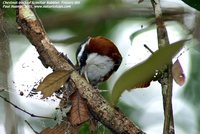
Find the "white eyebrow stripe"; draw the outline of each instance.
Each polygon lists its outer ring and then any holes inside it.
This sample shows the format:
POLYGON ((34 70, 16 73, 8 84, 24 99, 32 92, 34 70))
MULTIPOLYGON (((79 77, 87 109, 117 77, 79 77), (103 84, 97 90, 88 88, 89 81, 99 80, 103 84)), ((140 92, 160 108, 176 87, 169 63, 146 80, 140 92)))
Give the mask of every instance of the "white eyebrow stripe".
POLYGON ((81 45, 81 48, 77 56, 77 60, 79 65, 81 64, 80 61, 82 55, 85 49, 85 46, 88 45, 91 39, 90 37, 85 43, 81 45))

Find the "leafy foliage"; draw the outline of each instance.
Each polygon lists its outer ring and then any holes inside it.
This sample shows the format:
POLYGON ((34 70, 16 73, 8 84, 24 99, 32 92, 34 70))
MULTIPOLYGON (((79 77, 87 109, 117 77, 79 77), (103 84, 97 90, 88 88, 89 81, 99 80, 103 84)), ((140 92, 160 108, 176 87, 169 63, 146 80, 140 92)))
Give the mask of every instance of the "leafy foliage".
POLYGON ((194 8, 195 8, 195 9, 200 11, 200 1, 198 0, 181 0, 190 6, 194 8))
POLYGON ((83 123, 89 119, 89 113, 86 102, 80 95, 78 91, 76 91, 72 96, 71 94, 70 99, 72 103, 72 107, 69 114, 69 121, 70 121, 72 125, 78 125, 83 123))
POLYGON ((64 84, 69 77, 70 76, 70 72, 66 71, 54 71, 54 72, 50 74, 46 77, 45 78, 40 84, 37 89, 37 91, 41 91, 43 95, 43 99, 44 98, 51 96, 55 91, 59 90, 62 85, 64 85, 64 84))
POLYGON ((157 51, 150 57, 144 62, 137 65, 131 68, 122 74, 114 86, 112 93, 112 101, 115 105, 116 104, 121 94, 126 90, 132 89, 136 87, 138 86, 136 85, 143 83, 148 82, 152 80, 155 72, 155 70, 160 70, 164 65, 169 63, 172 59, 175 54, 183 47, 183 43, 187 40, 181 40, 183 41, 176 42, 172 44, 162 48, 157 51))
POLYGON ((172 74, 175 81, 178 85, 182 86, 185 82, 185 76, 181 65, 178 59, 177 59, 173 65, 172 68, 172 74))
POLYGON ((50 133, 55 134, 65 134, 65 132, 69 130, 68 129, 66 126, 67 126, 65 122, 62 123, 57 125, 53 128, 48 128, 44 129, 41 133, 40 131, 40 134, 52 134, 50 133))

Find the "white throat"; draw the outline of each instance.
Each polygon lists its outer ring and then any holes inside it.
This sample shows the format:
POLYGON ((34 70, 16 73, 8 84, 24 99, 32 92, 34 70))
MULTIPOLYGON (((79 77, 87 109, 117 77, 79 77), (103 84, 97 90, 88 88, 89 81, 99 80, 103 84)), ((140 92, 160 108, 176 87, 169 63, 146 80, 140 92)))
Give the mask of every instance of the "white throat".
POLYGON ((87 79, 91 82, 99 81, 102 78, 112 69, 113 69, 114 65, 114 63, 112 59, 107 56, 103 56, 96 53, 91 53, 88 57, 86 61, 86 65, 82 71, 84 72, 81 72, 85 74, 87 79))
POLYGON ((79 54, 77 56, 78 64, 80 65, 81 64, 80 61, 82 55, 85 49, 86 45, 88 45, 91 39, 90 37, 85 43, 81 45, 81 48, 79 54))

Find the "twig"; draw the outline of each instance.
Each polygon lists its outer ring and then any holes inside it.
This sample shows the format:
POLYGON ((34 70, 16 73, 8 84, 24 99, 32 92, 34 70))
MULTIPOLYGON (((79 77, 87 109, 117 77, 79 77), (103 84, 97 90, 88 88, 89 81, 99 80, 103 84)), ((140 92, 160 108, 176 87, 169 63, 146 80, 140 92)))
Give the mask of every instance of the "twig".
POLYGON ((71 78, 74 82, 79 91, 80 95, 86 100, 91 112, 95 118, 109 128, 115 133, 121 133, 140 134, 144 134, 144 132, 129 120, 123 113, 109 105, 109 103, 101 96, 99 92, 90 85, 89 85, 85 79, 81 77, 77 71, 71 66, 69 62, 65 60, 64 56, 60 55, 60 54, 53 45, 53 44, 49 39, 46 33, 42 27, 40 25, 33 12, 28 7, 24 5, 20 5, 17 9, 17 17, 16 19, 18 24, 21 28, 22 33, 27 37, 32 44, 37 50, 40 56, 40 59, 45 67, 50 67, 54 70, 64 70, 69 71, 74 70, 71 74, 71 78))
POLYGON ((144 47, 150 52, 151 52, 151 54, 155 53, 145 44, 144 43, 144 47))
MULTIPOLYGON (((172 106, 172 86, 173 82, 172 73, 172 61, 171 63, 163 67, 163 76, 160 80, 160 81, 162 88, 163 103, 164 111, 164 123, 163 134, 173 134, 175 133, 174 130, 173 111, 172 106)), ((157 28, 158 42, 158 47, 160 48, 166 46, 164 45, 169 45, 169 41, 167 31, 162 18, 162 13, 160 4, 160 0, 151 0, 151 1, 154 11, 156 19, 157 28)))
POLYGON ((40 133, 35 130, 34 129, 26 119, 25 121, 27 124, 35 134, 39 134, 40 133))
POLYGON ((31 116, 32 117, 40 118, 51 119, 55 120, 56 118, 57 117, 53 117, 55 118, 51 117, 39 116, 31 113, 23 109, 16 105, 15 104, 4 97, 0 95, 0 99, 1 98, 6 102, 7 102, 13 106, 14 107, 27 114, 31 116))

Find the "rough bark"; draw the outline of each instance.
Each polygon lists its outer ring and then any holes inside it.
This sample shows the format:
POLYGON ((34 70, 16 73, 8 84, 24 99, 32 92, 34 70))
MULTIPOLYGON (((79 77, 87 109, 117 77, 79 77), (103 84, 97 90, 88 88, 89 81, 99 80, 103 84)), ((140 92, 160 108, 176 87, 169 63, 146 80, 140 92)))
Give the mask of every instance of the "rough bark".
MULTIPOLYGON (((163 134, 173 134, 175 133, 174 128, 173 110, 172 107, 172 89, 173 85, 172 68, 172 62, 167 65, 164 66, 162 70, 162 77, 160 80, 160 81, 162 88, 163 103, 164 113, 164 123, 163 134)), ((167 45, 169 45, 169 40, 167 30, 164 23, 162 15, 162 12, 160 4, 160 0, 151 0, 155 15, 156 22, 157 28, 158 43, 158 47, 161 48, 167 45)))

